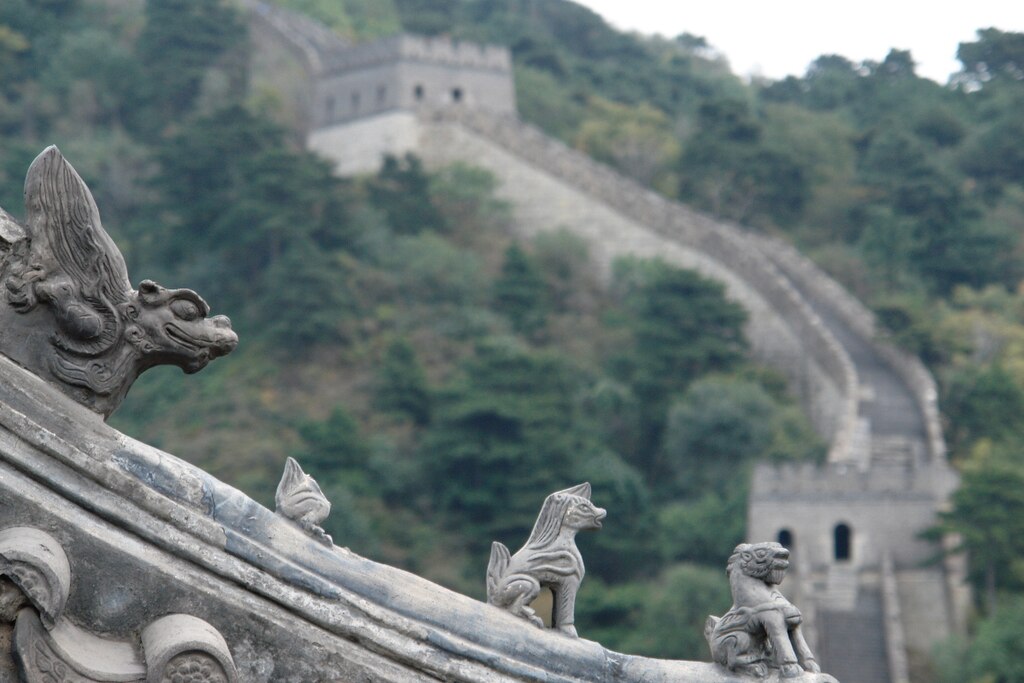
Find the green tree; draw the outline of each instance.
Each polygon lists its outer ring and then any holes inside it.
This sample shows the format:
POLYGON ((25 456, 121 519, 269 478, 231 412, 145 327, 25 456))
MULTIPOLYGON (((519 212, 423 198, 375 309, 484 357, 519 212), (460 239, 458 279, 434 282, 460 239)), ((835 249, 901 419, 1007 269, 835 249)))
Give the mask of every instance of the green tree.
POLYGON ((715 215, 743 222, 755 222, 766 216, 781 224, 790 224, 801 215, 809 193, 809 184, 803 168, 787 148, 775 149, 763 143, 763 126, 749 103, 734 99, 706 100, 699 108, 695 129, 686 141, 679 161, 680 195, 708 208, 715 215))
POLYGON ((333 255, 320 250, 309 240, 294 242, 286 246, 283 253, 270 264, 261 278, 259 291, 254 293, 245 309, 248 327, 270 341, 275 352, 288 357, 317 345, 326 346, 336 343, 344 337, 343 326, 358 314, 357 305, 346 280, 347 271, 351 266, 333 255))
POLYGON ((769 453, 774 436, 777 406, 765 391, 755 384, 730 378, 710 377, 695 381, 673 405, 669 411, 660 465, 655 469, 664 476, 671 477, 670 491, 693 495, 714 492, 724 496, 731 488, 744 486, 746 466, 769 453))
POLYGON ((995 28, 977 30, 977 41, 960 43, 957 52, 957 57, 962 65, 962 70, 955 80, 972 88, 980 88, 992 80, 1018 82, 1024 81, 1024 33, 1005 32, 995 28))
MULTIPOLYGON (((659 180, 666 180, 665 175, 675 162, 679 152, 679 144, 670 120, 663 112, 646 103, 631 107, 594 97, 589 104, 587 117, 580 126, 575 145, 590 156, 611 164, 642 184, 660 187, 659 180)), ((667 182, 663 187, 669 189, 667 182)))
POLYGON ((362 435, 358 423, 342 406, 336 406, 326 418, 300 424, 298 430, 303 444, 294 452, 294 456, 306 472, 316 479, 324 494, 332 504, 331 512, 324 524, 325 530, 334 536, 335 541, 365 552, 373 550, 376 546, 373 524, 366 502, 377 497, 383 478, 374 466, 371 447, 362 435))
POLYGON ((968 366, 950 375, 944 385, 942 404, 948 426, 947 433, 954 455, 965 457, 976 442, 982 439, 1011 443, 1024 436, 1024 392, 1009 373, 997 363, 986 366, 968 366))
POLYGON ((371 493, 372 475, 370 467, 371 448, 361 433, 358 423, 343 407, 337 405, 325 419, 305 422, 299 425, 298 429, 303 445, 294 454, 299 463, 325 487, 338 480, 344 481, 349 490, 361 493, 371 493))
MULTIPOLYGON (((328 164, 310 153, 288 149, 278 126, 235 105, 189 122, 157 148, 160 171, 153 181, 163 194, 162 211, 152 219, 154 223, 172 218, 174 230, 143 229, 136 239, 150 266, 159 272, 169 267, 187 268, 194 284, 209 295, 238 309, 251 300, 253 291, 281 293, 291 275, 306 278, 312 287, 302 291, 312 302, 318 297, 334 300, 339 294, 328 288, 339 281, 326 272, 330 258, 323 254, 316 255, 309 267, 318 273, 313 283, 301 270, 297 255, 335 248, 346 241, 345 227, 349 221, 340 182, 334 178, 328 164), (293 271, 283 267, 267 270, 291 250, 293 271), (267 281, 268 274, 280 280, 267 281)), ((253 310, 259 321, 268 321, 279 311, 253 310)))
POLYGON ((437 508, 459 521, 460 529, 472 547, 483 552, 490 541, 516 542, 528 532, 546 494, 577 482, 574 466, 595 450, 585 433, 576 428, 574 404, 582 379, 566 360, 552 353, 531 352, 510 341, 492 340, 479 344, 474 357, 463 363, 456 378, 439 393, 435 415, 424 437, 420 452, 437 508))
POLYGON ((408 154, 402 159, 387 154, 379 172, 369 183, 369 192, 373 204, 385 213, 394 232, 401 235, 415 235, 424 230, 442 232, 448 228, 444 218, 434 203, 429 191, 429 178, 423 169, 421 160, 414 155, 408 154))
POLYGON ((415 350, 406 339, 400 338, 393 341, 388 347, 377 373, 374 389, 374 406, 381 411, 403 415, 411 419, 418 425, 423 426, 429 422, 431 410, 431 397, 426 375, 416 356, 415 350))
POLYGON ((493 307, 507 317, 516 331, 523 334, 533 334, 544 327, 549 307, 547 287, 534 260, 519 245, 513 244, 507 248, 500 276, 494 281, 493 296, 493 307))
POLYGON ((137 54, 146 69, 150 106, 147 118, 142 120, 148 129, 152 129, 152 122, 163 124, 175 122, 190 110, 198 95, 206 72, 227 50, 244 43, 246 32, 245 25, 238 10, 223 0, 146 0, 146 24, 138 40, 137 54))
POLYGON ((745 521, 745 512, 747 504, 747 485, 733 481, 731 488, 723 492, 710 491, 702 495, 668 503, 659 509, 660 545, 665 559, 673 562, 686 561, 699 563, 711 566, 724 566, 736 545, 743 541, 746 530, 745 521))
POLYGON ((1024 631, 1024 596, 1016 595, 1007 595, 999 604, 991 615, 978 623, 974 639, 966 655, 966 664, 964 673, 969 675, 972 681, 992 681, 1000 683, 1024 683, 1024 640, 1021 636, 1024 631))
POLYGON ((978 595, 983 596, 987 614, 995 614, 999 590, 1021 590, 1024 586, 1024 468, 1017 449, 982 446, 963 467, 960 487, 952 496, 952 510, 941 514, 941 529, 959 534, 962 543, 959 549, 967 553, 971 578, 978 595))
MULTIPOLYGON (((616 286, 622 293, 624 306, 627 312, 626 325, 633 337, 633 347, 617 361, 639 400, 643 422, 640 452, 656 453, 670 396, 681 391, 702 374, 732 370, 744 357, 747 343, 742 333, 747 314, 740 305, 726 299, 723 286, 692 271, 678 268, 660 261, 627 260, 615 263, 616 286)), ((654 462, 649 461, 642 469, 649 478, 658 476, 654 462)))

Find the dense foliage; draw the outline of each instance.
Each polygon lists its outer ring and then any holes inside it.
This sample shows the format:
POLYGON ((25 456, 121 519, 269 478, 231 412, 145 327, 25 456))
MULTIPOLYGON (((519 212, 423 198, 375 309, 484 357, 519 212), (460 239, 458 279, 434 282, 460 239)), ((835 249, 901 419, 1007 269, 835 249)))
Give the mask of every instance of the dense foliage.
MULTIPOLYGON (((5 0, 0 15, 0 206, 20 214, 23 171, 43 145, 56 141, 91 185, 109 230, 124 250, 133 276, 198 288, 217 312, 229 312, 243 340, 238 352, 187 381, 166 368, 143 377, 114 423, 129 433, 183 455, 269 504, 286 455, 294 455, 318 478, 335 506, 327 527, 339 543, 480 597, 488 542, 521 543, 546 493, 586 479, 611 515, 603 531, 580 538, 589 569, 577 612, 581 632, 615 648, 657 656, 704 657, 700 628, 705 615, 728 607, 721 563, 743 534, 746 490, 736 483, 756 459, 819 458, 823 449, 775 375, 747 361, 743 311, 725 298, 721 285, 657 261, 627 260, 615 264, 610 283, 598 282, 585 245, 565 232, 514 243, 509 210, 493 195, 493 178, 463 165, 427 174, 416 158, 388 159, 373 177, 340 181, 274 120, 274 107, 247 92, 245 21, 227 0, 119 2, 5 0)), ((856 64, 834 54, 820 57, 802 77, 745 84, 704 38, 686 34, 670 40, 621 34, 588 10, 564 0, 277 0, 320 19, 351 40, 405 30, 507 44, 514 54, 520 112, 530 122, 664 194, 797 243, 874 308, 897 342, 922 356, 938 372, 954 461, 963 468, 964 486, 942 524, 961 533, 981 599, 975 639, 951 645, 937 669, 943 679, 1023 681, 1019 663, 1023 590, 1018 481, 1024 483, 1024 304, 1020 292, 1024 219, 1024 35, 986 29, 959 49, 963 70, 946 86, 917 77, 911 54, 895 49, 882 61, 856 64)))

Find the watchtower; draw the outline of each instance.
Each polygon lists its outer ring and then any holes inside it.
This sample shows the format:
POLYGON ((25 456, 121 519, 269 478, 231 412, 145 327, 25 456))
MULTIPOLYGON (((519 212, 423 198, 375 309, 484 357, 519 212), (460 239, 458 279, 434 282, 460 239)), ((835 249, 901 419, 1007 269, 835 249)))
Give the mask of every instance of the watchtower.
POLYGON ((317 82, 313 102, 312 125, 320 129, 397 110, 414 110, 418 108, 457 105, 503 114, 514 114, 516 110, 510 53, 507 48, 460 42, 444 37, 431 38, 406 35, 396 35, 373 42, 357 45, 341 53, 332 54, 317 82))

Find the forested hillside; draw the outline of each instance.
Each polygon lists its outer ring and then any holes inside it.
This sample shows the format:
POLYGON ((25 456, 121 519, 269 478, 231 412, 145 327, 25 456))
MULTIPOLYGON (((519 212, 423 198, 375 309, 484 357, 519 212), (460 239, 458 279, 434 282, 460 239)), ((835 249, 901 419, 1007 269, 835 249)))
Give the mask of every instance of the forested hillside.
MULTIPOLYGON (((725 298, 721 285, 658 262, 623 260, 608 283, 597 281, 584 244, 562 232, 515 244, 507 227, 512 218, 484 172, 461 165, 428 175, 414 158, 388 160, 373 177, 340 181, 277 122, 274 94, 249 92, 245 19, 227 0, 5 0, 0 15, 0 206, 21 216, 21 179, 35 153, 55 141, 91 185, 108 230, 126 253, 131 277, 194 288, 235 323, 240 349, 193 378, 163 368, 144 375, 112 423, 125 432, 191 460, 269 505, 286 456, 293 455, 319 480, 335 506, 326 526, 339 544, 481 597, 489 542, 522 543, 546 493, 587 479, 610 516, 602 531, 580 538, 589 571, 576 609, 580 633, 616 649, 657 656, 703 658, 702 619, 729 604, 723 561, 743 533, 747 469, 758 459, 819 459, 824 451, 777 375, 749 362, 742 333, 745 312, 725 298)), ((649 39, 615 32, 588 10, 561 0, 279 0, 356 40, 402 30, 508 44, 514 53, 520 114, 530 122, 670 197, 796 243, 874 308, 897 342, 920 355, 939 376, 948 439, 965 484, 944 524, 963 533, 979 595, 979 616, 971 639, 940 652, 935 680, 1023 680, 1024 544, 1024 303, 1020 289, 1024 219, 1024 35, 985 30, 959 50, 964 71, 948 86, 916 77, 911 54, 894 50, 879 64, 822 56, 802 78, 744 84, 704 38, 649 39)))

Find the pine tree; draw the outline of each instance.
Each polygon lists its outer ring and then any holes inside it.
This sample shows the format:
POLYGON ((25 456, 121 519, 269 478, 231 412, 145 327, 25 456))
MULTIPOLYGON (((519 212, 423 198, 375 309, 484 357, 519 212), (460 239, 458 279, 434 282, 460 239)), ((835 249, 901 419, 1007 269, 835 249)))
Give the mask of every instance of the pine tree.
POLYGON ((389 345, 377 375, 374 397, 374 406, 385 412, 401 414, 410 418, 418 425, 425 425, 430 421, 431 405, 431 398, 425 373, 417 358, 413 348, 406 339, 397 339, 389 345))
POLYGON ((494 307, 508 318, 517 332, 528 335, 536 332, 545 325, 549 305, 546 285, 534 261, 518 246, 513 244, 506 251, 501 273, 494 285, 494 307))

